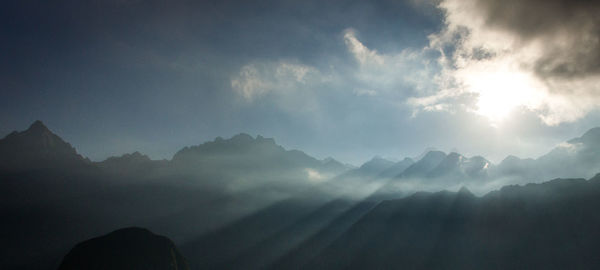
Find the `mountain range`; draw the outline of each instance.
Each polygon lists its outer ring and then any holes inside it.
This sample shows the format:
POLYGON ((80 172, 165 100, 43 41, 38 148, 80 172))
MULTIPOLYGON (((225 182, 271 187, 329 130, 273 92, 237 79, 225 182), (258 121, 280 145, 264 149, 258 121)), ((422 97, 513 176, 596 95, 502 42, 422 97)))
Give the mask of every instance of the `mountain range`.
POLYGON ((600 128, 591 129, 581 137, 569 140, 559 145, 546 154, 536 159, 522 159, 510 155, 497 165, 480 156, 466 157, 457 152, 446 153, 436 150, 426 151, 417 161, 407 157, 397 163, 377 156, 356 169, 332 159, 319 160, 297 150, 287 150, 276 144, 274 139, 260 136, 254 137, 244 133, 236 135, 229 139, 217 138, 213 141, 194 146, 186 147, 176 152, 171 160, 152 160, 144 154, 136 152, 116 157, 110 157, 103 161, 93 162, 77 153, 74 147, 52 132, 40 121, 35 121, 27 130, 20 132, 15 131, 0 140, 0 171, 23 171, 41 169, 85 167, 90 166, 109 173, 124 175, 154 174, 162 177, 175 174, 200 176, 208 178, 225 178, 218 181, 235 181, 239 173, 245 174, 246 181, 264 184, 268 180, 280 183, 284 177, 290 182, 297 181, 323 181, 333 178, 359 178, 363 180, 388 178, 398 182, 412 181, 416 179, 421 183, 440 183, 445 187, 452 187, 456 184, 469 185, 471 181, 482 182, 496 180, 502 178, 510 178, 512 183, 538 182, 554 177, 592 177, 596 172, 600 159, 597 154, 600 149, 600 128), (274 181, 272 174, 278 175, 274 181))
POLYGON ((0 225, 0 236, 5 242, 1 247, 0 269, 57 269, 64 255, 77 243, 125 227, 144 227, 173 239, 189 262, 191 269, 346 269, 357 268, 460 269, 509 269, 542 266, 551 269, 577 268, 592 269, 599 265, 590 252, 599 248, 600 239, 594 229, 600 224, 600 220, 593 210, 600 204, 600 181, 595 174, 600 171, 600 128, 593 128, 580 137, 567 141, 537 159, 521 159, 510 155, 497 165, 480 156, 467 157, 459 153, 428 150, 418 158, 405 158, 396 162, 378 156, 358 167, 343 164, 331 158, 319 160, 301 151, 285 149, 270 138, 240 134, 228 139, 221 138, 181 149, 170 160, 153 160, 138 151, 95 163, 79 154, 73 147, 51 131, 39 120, 24 131, 11 133, 0 141, 0 209, 5 216, 0 225))

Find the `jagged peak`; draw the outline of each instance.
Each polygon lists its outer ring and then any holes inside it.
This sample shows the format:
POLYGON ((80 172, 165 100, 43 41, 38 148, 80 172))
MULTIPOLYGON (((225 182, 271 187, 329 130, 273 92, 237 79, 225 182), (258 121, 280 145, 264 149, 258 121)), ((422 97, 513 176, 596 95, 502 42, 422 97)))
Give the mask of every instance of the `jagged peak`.
POLYGON ((40 120, 38 120, 34 121, 30 126, 29 129, 48 129, 44 123, 40 120))
MULTIPOLYGON (((277 144, 273 138, 266 138, 259 135, 255 138, 246 133, 239 133, 227 139, 223 139, 222 137, 218 137, 214 140, 191 146, 186 146, 174 154, 172 160, 186 159, 184 157, 191 155, 196 155, 206 153, 224 151, 231 154, 232 153, 248 151, 255 148, 269 149, 271 151, 286 151, 283 147, 277 144)), ((294 154, 301 153, 299 154, 304 154, 303 152, 295 150, 288 150, 287 152, 294 154)))
MULTIPOLYGON (((31 124, 28 129, 20 132, 16 131, 11 132, 5 139, 21 141, 21 143, 26 143, 30 144, 36 142, 45 142, 44 145, 68 145, 69 149, 72 146, 66 142, 59 136, 55 134, 47 128, 41 120, 37 120, 31 124)), ((11 143, 15 143, 14 141, 11 143)))
POLYGON ((3 160, 1 167, 7 168, 12 170, 16 169, 33 168, 52 168, 75 164, 81 165, 91 161, 78 154, 75 148, 60 137, 49 130, 42 121, 38 120, 31 124, 27 130, 19 132, 14 132, 0 141, 0 160, 3 160))
POLYGON ((219 137, 214 141, 217 142, 227 142, 227 141, 239 143, 248 143, 259 142, 263 143, 276 144, 275 140, 272 138, 267 138, 260 135, 258 135, 254 137, 246 133, 240 133, 235 135, 229 139, 223 139, 219 137))
POLYGON ((255 140, 252 136, 246 133, 239 133, 231 138, 230 140, 235 141, 242 141, 246 142, 255 140))
POLYGON ((16 134, 25 134, 30 135, 28 136, 35 135, 50 134, 55 135, 42 121, 38 120, 36 120, 30 125, 28 129, 22 132, 16 132, 16 134))

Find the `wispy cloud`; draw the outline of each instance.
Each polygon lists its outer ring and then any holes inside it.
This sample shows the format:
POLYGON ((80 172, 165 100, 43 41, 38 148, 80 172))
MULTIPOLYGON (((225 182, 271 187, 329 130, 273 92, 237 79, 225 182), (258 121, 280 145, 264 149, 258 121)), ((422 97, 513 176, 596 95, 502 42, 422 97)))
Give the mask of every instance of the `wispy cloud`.
POLYGON ((304 89, 314 82, 323 80, 324 78, 316 68, 302 64, 294 63, 287 61, 272 62, 252 63, 243 66, 238 74, 232 77, 230 82, 233 90, 243 97, 246 101, 251 102, 255 99, 274 92, 281 92, 300 91, 304 89))
POLYGON ((379 66, 384 64, 384 58, 378 54, 376 50, 371 50, 358 40, 356 36, 355 30, 351 29, 346 29, 344 35, 344 40, 347 47, 349 51, 354 57, 362 66, 367 65, 372 65, 379 66))
MULTIPOLYGON (((332 61, 325 69, 286 60, 271 62, 254 62, 241 67, 240 71, 231 78, 231 88, 248 102, 253 102, 257 99, 264 98, 271 98, 283 103, 287 100, 282 96, 296 96, 301 91, 305 97, 318 90, 332 91, 357 97, 376 97, 401 104, 405 104, 406 98, 432 92, 433 83, 430 78, 435 75, 435 63, 421 51, 407 49, 395 54, 384 54, 368 47, 359 40, 356 30, 348 29, 343 32, 343 41, 348 54, 353 58, 354 65, 334 65, 332 61)), ((296 99, 295 102, 301 102, 306 99, 296 99)))

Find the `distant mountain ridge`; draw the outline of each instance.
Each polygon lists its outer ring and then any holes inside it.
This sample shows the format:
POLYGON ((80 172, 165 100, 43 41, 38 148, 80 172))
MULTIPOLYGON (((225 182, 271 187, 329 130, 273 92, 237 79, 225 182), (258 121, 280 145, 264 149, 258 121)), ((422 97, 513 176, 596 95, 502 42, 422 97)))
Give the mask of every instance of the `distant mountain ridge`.
POLYGON ((146 173, 153 171, 169 172, 169 167, 182 169, 181 165, 188 165, 201 168, 216 166, 232 166, 228 169, 250 170, 259 170, 267 168, 294 169, 299 171, 314 170, 331 176, 349 169, 347 165, 342 164, 334 159, 318 160, 298 150, 287 150, 276 144, 274 139, 260 136, 254 137, 244 133, 238 134, 229 139, 217 138, 213 141, 190 147, 185 147, 177 152, 171 160, 152 160, 147 156, 139 152, 135 152, 116 157, 110 157, 103 161, 93 162, 77 153, 74 147, 49 130, 39 119, 33 123, 27 130, 20 132, 15 131, 0 140, 0 170, 25 170, 38 169, 67 168, 84 165, 97 167, 109 172, 121 174, 146 173))
POLYGON ((241 133, 229 139, 223 139, 219 137, 213 141, 190 147, 185 147, 179 151, 173 156, 172 163, 177 164, 198 164, 202 163, 211 164, 210 166, 236 165, 228 170, 264 169, 269 167, 291 169, 301 169, 327 170, 337 173, 347 169, 344 165, 330 158, 325 162, 312 157, 299 150, 287 150, 281 146, 276 144, 274 139, 270 138, 265 138, 259 135, 255 138, 245 133, 241 133))
POLYGON ((148 156, 136 151, 136 152, 125 154, 121 156, 115 157, 110 157, 103 161, 94 163, 99 167, 107 171, 119 174, 143 174, 151 172, 159 167, 166 166, 168 162, 167 160, 151 160, 148 156))
POLYGON ((508 183, 535 182, 554 177, 590 177, 596 173, 600 159, 600 128, 591 129, 578 138, 569 140, 537 159, 521 159, 510 155, 496 166, 481 156, 469 158, 454 152, 447 154, 441 151, 433 150, 424 152, 418 160, 407 158, 397 163, 377 157, 354 169, 331 158, 319 160, 297 150, 287 150, 276 144, 274 139, 260 136, 255 137, 242 133, 227 139, 219 137, 212 141, 184 148, 175 153, 171 160, 156 161, 138 152, 110 158, 100 162, 91 162, 86 158, 77 153, 74 147, 49 130, 41 121, 35 121, 27 130, 20 132, 15 131, 0 140, 0 170, 20 170, 90 166, 98 167, 108 172, 119 174, 154 174, 165 175, 176 171, 193 174, 215 168, 230 172, 262 171, 267 170, 274 172, 278 170, 282 173, 292 170, 297 177, 305 176, 320 181, 334 177, 345 178, 383 179, 388 178, 401 179, 418 179, 451 183, 465 183, 469 181, 504 178, 508 183))
POLYGON ((493 173, 496 176, 502 176, 508 178, 513 178, 514 183, 519 183, 526 179, 531 182, 542 181, 549 178, 571 178, 575 177, 588 178, 593 176, 597 173, 600 162, 600 128, 592 128, 585 133, 580 137, 572 139, 560 144, 547 153, 536 159, 523 159, 513 156, 509 156, 502 161, 495 169, 493 173))
POLYGON ((600 217, 596 213, 600 191, 600 175, 587 181, 582 179, 555 180, 548 183, 511 186, 505 185, 545 181, 556 177, 543 178, 556 171, 569 175, 598 170, 598 131, 594 129, 580 137, 566 142, 538 159, 521 159, 510 156, 497 166, 480 156, 467 157, 455 152, 427 151, 419 161, 407 158, 398 162, 376 157, 359 167, 351 168, 332 159, 319 160, 297 150, 287 150, 268 138, 240 134, 228 139, 223 138, 182 149, 170 160, 153 160, 139 152, 109 158, 100 162, 89 162, 39 122, 24 132, 15 132, 0 141, 2 158, 21 155, 16 149, 30 149, 18 159, 22 172, 0 172, 0 208, 9 216, 0 223, 5 243, 0 249, 6 256, 0 263, 1 269, 56 269, 61 258, 73 245, 98 233, 133 225, 147 227, 180 243, 190 243, 182 246, 192 265, 226 269, 390 269, 400 265, 413 269, 486 269, 486 262, 499 269, 529 269, 541 264, 548 269, 567 269, 570 263, 581 269, 596 269, 594 250, 598 250, 600 217), (558 239, 558 245, 569 248, 565 254, 554 248, 551 239, 558 239), (81 165, 86 173, 71 173, 81 165), (481 190, 474 190, 469 184, 486 186, 481 190), (54 163, 53 157, 70 161, 54 163))

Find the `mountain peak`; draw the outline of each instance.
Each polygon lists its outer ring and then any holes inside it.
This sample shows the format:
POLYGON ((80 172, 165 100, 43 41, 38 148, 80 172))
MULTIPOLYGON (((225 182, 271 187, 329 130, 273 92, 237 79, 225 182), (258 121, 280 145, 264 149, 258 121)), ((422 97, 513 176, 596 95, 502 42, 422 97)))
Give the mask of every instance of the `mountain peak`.
POLYGON ((379 156, 375 156, 370 160, 364 163, 360 168, 364 170, 371 170, 376 171, 383 170, 390 167, 395 163, 391 161, 383 158, 379 156))
POLYGON ((421 160, 437 160, 439 159, 440 161, 445 158, 446 158, 446 154, 444 152, 436 150, 432 150, 432 151, 427 152, 421 160))
POLYGON ((429 153, 435 151, 440 151, 436 148, 432 147, 427 147, 421 154, 411 159, 418 161, 422 159, 429 153))
POLYGON ((33 122, 28 129, 29 130, 48 130, 48 129, 44 123, 40 120, 37 120, 33 122))
POLYGON ((246 142, 250 142, 255 140, 251 135, 244 133, 240 133, 234 136, 230 139, 231 141, 246 142))
POLYGON ((2 163, 2 167, 13 169, 34 168, 48 168, 67 165, 68 164, 82 164, 86 161, 81 157, 72 146, 57 135, 52 132, 44 125, 42 121, 36 120, 27 130, 20 132, 13 132, 0 141, 0 163, 2 163))

